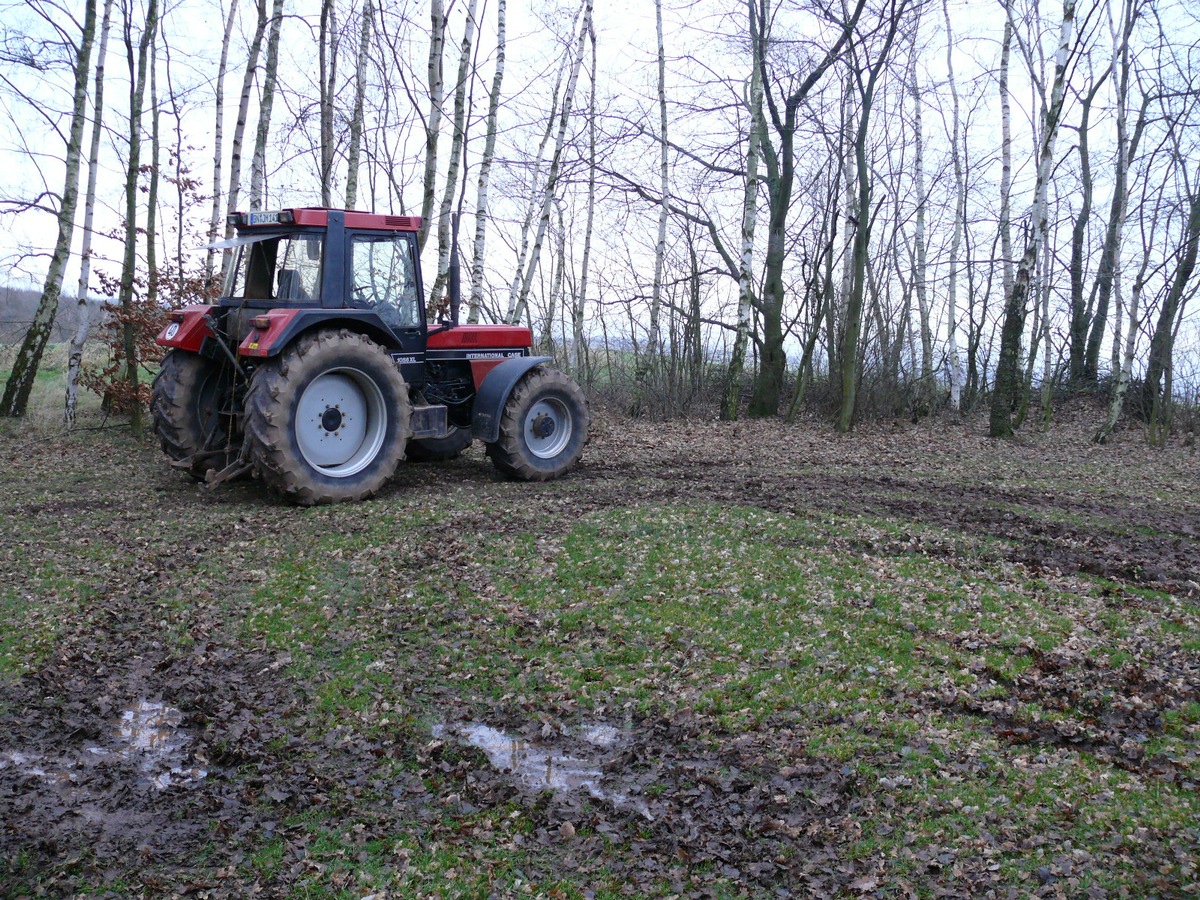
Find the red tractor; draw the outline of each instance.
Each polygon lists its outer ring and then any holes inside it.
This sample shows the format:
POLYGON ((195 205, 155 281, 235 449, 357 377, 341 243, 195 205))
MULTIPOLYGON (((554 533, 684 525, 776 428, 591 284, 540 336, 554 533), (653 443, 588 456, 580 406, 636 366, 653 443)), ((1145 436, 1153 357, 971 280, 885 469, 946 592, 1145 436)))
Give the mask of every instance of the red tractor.
POLYGON ((292 502, 309 505, 367 498, 384 486, 402 459, 441 460, 453 458, 478 438, 501 473, 524 481, 560 477, 576 463, 588 438, 589 418, 585 397, 574 380, 549 365, 550 358, 531 356, 531 330, 515 326, 458 324, 459 269, 456 252, 450 267, 450 318, 428 325, 416 241, 420 218, 316 208, 236 214, 236 237, 216 245, 232 253, 222 297, 215 305, 194 305, 176 311, 156 341, 169 349, 153 385, 152 412, 155 432, 175 466, 213 484, 251 472, 292 502))

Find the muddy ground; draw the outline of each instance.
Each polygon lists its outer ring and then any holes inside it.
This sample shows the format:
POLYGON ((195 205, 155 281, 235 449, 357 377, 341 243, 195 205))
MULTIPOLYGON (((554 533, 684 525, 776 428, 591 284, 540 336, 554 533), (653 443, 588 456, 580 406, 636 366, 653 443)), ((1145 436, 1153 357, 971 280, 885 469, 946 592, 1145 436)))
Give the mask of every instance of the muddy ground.
MULTIPOLYGON (((984 855, 962 858, 918 841, 900 877, 861 843, 861 824, 887 802, 851 761, 801 752, 811 710, 781 709, 753 730, 731 732, 685 705, 663 704, 655 716, 599 709, 606 738, 589 742, 567 697, 551 705, 467 695, 441 677, 437 658, 406 662, 405 698, 385 697, 370 726, 330 720, 317 704, 319 673, 269 646, 246 646, 239 624, 250 610, 221 561, 251 567, 243 551, 265 532, 290 538, 330 520, 281 505, 247 483, 206 494, 167 468, 154 448, 108 430, 63 441, 13 435, 0 440, 1 575, 24 632, 0 688, 0 896, 365 896, 354 871, 381 866, 379 846, 405 836, 382 856, 396 896, 522 892, 554 896, 668 893, 759 896, 1068 895, 1084 889, 1059 859, 1031 882, 1007 882, 984 855), (481 719, 499 733, 582 765, 569 790, 546 790, 498 767, 461 737, 481 719), (420 858, 452 847, 479 871, 421 880, 420 858), (337 864, 317 853, 306 815, 338 837, 337 864), (508 851, 522 871, 486 872, 508 851), (178 594, 189 602, 164 614, 161 598, 178 594), (521 829, 505 826, 510 809, 521 813, 521 829), (431 709, 446 730, 425 729, 431 709)), ((448 497, 457 514, 422 531, 406 564, 455 573, 461 549, 496 531, 550 541, 587 513, 662 505, 752 507, 819 523, 887 522, 890 529, 841 527, 829 538, 835 552, 869 558, 917 555, 977 569, 1002 565, 1028 579, 1100 578, 1120 605, 1160 594, 1200 604, 1200 460, 1181 447, 1149 451, 1137 431, 1124 431, 1112 447, 1091 446, 1082 420, 1003 444, 984 438, 981 424, 870 427, 840 438, 821 425, 601 422, 579 470, 556 485, 532 487, 499 480, 477 449, 452 464, 408 468, 363 513, 419 514, 448 497)), ((980 721, 1004 743, 1080 754, 1151 782, 1190 784, 1189 761, 1138 751, 1165 712, 1200 700, 1200 653, 1165 645, 1153 672, 1070 663, 1034 647, 1026 674, 978 673, 1013 703, 911 690, 904 699, 915 722, 935 713, 980 721), (1030 722, 1018 712, 1021 701, 1068 709, 1083 704, 1088 682, 1106 684, 1108 699, 1083 735, 1073 720, 1030 722)), ((1150 842, 1143 847, 1146 894, 1187 894, 1190 866, 1157 883, 1152 868, 1182 852, 1150 842)), ((312 655, 350 652, 335 635, 312 655)))

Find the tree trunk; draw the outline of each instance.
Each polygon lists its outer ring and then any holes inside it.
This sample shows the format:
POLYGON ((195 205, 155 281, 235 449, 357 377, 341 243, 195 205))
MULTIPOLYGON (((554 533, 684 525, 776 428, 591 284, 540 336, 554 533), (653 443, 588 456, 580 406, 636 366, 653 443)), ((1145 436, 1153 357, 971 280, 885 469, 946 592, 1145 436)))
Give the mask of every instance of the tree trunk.
POLYGON ((471 57, 476 21, 477 0, 469 0, 463 40, 461 45, 457 82, 455 88, 453 133, 445 186, 440 204, 438 224, 438 266, 433 286, 430 291, 430 304, 436 304, 447 282, 451 249, 451 209, 454 195, 459 179, 459 171, 465 142, 468 108, 468 86, 470 81, 471 57))
POLYGON ((441 122, 444 84, 443 65, 443 54, 446 26, 444 0, 431 0, 431 26, 428 71, 429 112, 425 124, 425 159, 421 213, 421 222, 418 233, 418 252, 423 251, 428 237, 436 194, 437 158, 437 148, 441 122))
POLYGON ((926 220, 928 203, 924 175, 924 151, 921 96, 917 78, 916 62, 918 54, 914 51, 910 71, 910 93, 914 109, 914 139, 915 157, 913 162, 916 192, 914 289, 917 299, 921 348, 921 366, 918 393, 922 405, 928 406, 933 397, 936 385, 933 366, 932 331, 930 320, 930 307, 927 290, 927 261, 926 220))
POLYGON ((355 87, 353 111, 350 126, 345 203, 346 209, 354 209, 357 203, 358 173, 360 166, 361 146, 364 121, 364 102, 367 60, 372 27, 373 13, 372 0, 364 0, 361 23, 360 38, 355 70, 355 87))
POLYGON ((143 429, 143 410, 138 394, 140 362, 138 358, 135 327, 132 320, 136 267, 138 178, 140 171, 141 143, 141 120, 146 88, 149 47, 154 39, 157 28, 158 0, 149 0, 145 23, 138 44, 136 63, 134 58, 131 33, 132 23, 127 20, 125 24, 125 40, 130 79, 130 138, 125 188, 124 254, 118 296, 120 306, 127 317, 122 329, 123 351, 125 365, 124 380, 130 399, 130 425, 134 435, 140 435, 143 429))
POLYGON ((589 383, 587 343, 583 328, 585 308, 589 283, 589 272, 595 208, 597 159, 596 150, 596 103, 597 47, 594 29, 590 33, 592 50, 591 65, 592 80, 589 101, 589 158, 587 208, 579 288, 579 292, 572 309, 572 347, 574 359, 573 368, 575 377, 589 383))
POLYGON ((1062 113, 1066 69, 1070 60, 1076 0, 1064 0, 1063 17, 1055 65, 1055 73, 1050 102, 1044 113, 1044 126, 1032 212, 1032 225, 1011 291, 1006 296, 1000 348, 989 420, 990 437, 1010 437, 1013 433, 1012 415, 1021 383, 1019 358, 1030 283, 1037 261, 1038 247, 1047 228, 1048 188, 1053 169, 1055 145, 1062 113))
MULTIPOLYGON (((227 217, 237 212, 240 190, 242 151, 251 92, 267 22, 266 0, 256 0, 257 20, 244 73, 237 120, 231 144, 230 172, 226 208, 227 217)), ((224 250, 222 256, 222 277, 229 264, 231 255, 229 250, 224 250)), ((233 236, 233 226, 227 223, 225 233, 227 239, 233 236)))
POLYGON ((639 392, 647 387, 642 382, 656 370, 656 362, 660 354, 660 320, 662 300, 662 282, 665 260, 668 217, 669 164, 668 125, 665 83, 665 50, 662 19, 662 0, 654 0, 656 21, 657 53, 657 94, 659 117, 659 189, 661 200, 658 216, 653 275, 647 344, 647 352, 639 381, 639 392))
POLYGON ((80 272, 77 290, 77 317, 76 328, 69 349, 64 418, 64 425, 69 430, 74 428, 78 397, 78 378, 81 370, 83 353, 91 323, 91 313, 88 301, 93 234, 93 225, 99 163, 99 152, 103 126, 104 96, 104 72, 113 0, 105 0, 95 72, 92 129, 88 160, 88 180, 85 194, 82 244, 80 252, 80 272))
POLYGON ((960 116, 960 104, 953 66, 953 38, 947 0, 943 0, 943 9, 947 34, 947 50, 946 55, 948 78, 952 99, 952 126, 950 139, 955 195, 955 205, 948 268, 947 301, 947 327, 950 375, 950 407, 953 415, 958 416, 961 410, 962 370, 957 337, 957 289, 959 254, 966 217, 966 192, 962 162, 959 146, 960 116))
POLYGON ((319 159, 322 205, 326 207, 332 206, 334 147, 334 117, 337 86, 337 66, 340 47, 340 37, 337 24, 335 0, 322 0, 319 24, 319 40, 320 138, 319 159))
MULTIPOLYGON (((497 136, 497 119, 506 59, 506 0, 499 0, 497 11, 496 62, 489 98, 485 143, 478 177, 474 249, 471 278, 471 289, 468 321, 472 323, 478 322, 482 303, 487 224, 490 215, 488 192, 497 136)), ((594 155, 592 161, 592 178, 594 179, 594 155)), ((586 269, 586 247, 585 243, 585 273, 586 269)))
MULTIPOLYGON (((208 238, 213 241, 222 231, 220 218, 221 212, 223 142, 224 94, 224 79, 227 71, 229 47, 233 28, 236 18, 237 0, 230 0, 230 6, 226 19, 215 85, 214 155, 213 161, 212 200, 208 238)), ((215 265, 215 250, 207 249, 205 260, 205 282, 210 282, 213 276, 215 265)))
POLYGON ((858 354, 867 270, 867 256, 871 232, 871 188, 869 164, 867 157, 867 140, 876 84, 886 62, 906 6, 906 0, 899 0, 892 9, 884 42, 874 63, 867 66, 867 83, 861 81, 862 70, 856 70, 855 75, 861 94, 861 111, 854 144, 857 185, 858 222, 852 246, 852 281, 847 306, 841 355, 841 401, 836 427, 840 433, 846 433, 852 428, 857 398, 859 358, 858 354))
POLYGON ((758 308, 763 322, 757 375, 747 413, 752 417, 774 416, 778 414, 786 363, 783 342, 782 316, 785 298, 783 271, 786 260, 786 231, 795 176, 795 153, 794 142, 799 109, 830 67, 838 60, 856 27, 865 5, 865 0, 857 0, 849 19, 842 23, 837 39, 793 92, 782 98, 782 109, 773 94, 766 90, 767 84, 774 84, 766 70, 771 23, 775 11, 768 8, 768 0, 747 0, 751 40, 754 44, 754 55, 759 65, 772 124, 779 137, 778 151, 764 134, 761 143, 769 210, 763 286, 758 308))
POLYGON ((1150 91, 1145 98, 1131 136, 1128 132, 1127 111, 1131 63, 1128 43, 1138 15, 1138 0, 1126 0, 1122 7, 1122 27, 1114 30, 1114 61, 1112 67, 1116 93, 1117 152, 1114 175, 1114 189, 1095 287, 1097 298, 1084 360, 1083 379, 1095 381, 1098 376, 1098 360, 1114 283, 1120 263, 1120 244, 1127 212, 1130 189, 1129 172, 1146 123, 1148 106, 1151 101, 1150 91))
POLYGON ((1000 201, 999 229, 1001 248, 1003 282, 1002 287, 1005 299, 1012 293, 1014 279, 1011 228, 1012 139, 1011 132, 1011 104, 1009 88, 1009 78, 1013 29, 1011 18, 1006 15, 1003 33, 999 85, 1002 121, 1000 201))
POLYGON ((765 130, 765 121, 762 107, 763 95, 761 61, 754 57, 749 96, 750 126, 746 155, 746 167, 742 217, 742 241, 738 275, 739 295, 737 322, 734 344, 727 371, 725 394, 722 402, 721 419, 732 421, 737 418, 746 353, 750 332, 752 309, 755 301, 753 263, 754 241, 757 216, 758 170, 761 143, 765 130))
POLYGON ((1072 233, 1070 268, 1071 289, 1069 312, 1069 379, 1073 385, 1084 380, 1086 348, 1089 321, 1084 296, 1084 251, 1093 198, 1093 182, 1088 141, 1090 114, 1093 102, 1103 83, 1103 77, 1098 79, 1082 100, 1078 151, 1080 159, 1081 205, 1073 224, 1072 233))
POLYGON ((1163 391, 1163 380, 1171 365, 1175 322, 1185 302, 1185 290, 1194 271, 1200 246, 1200 164, 1192 182, 1194 192, 1189 200, 1189 213, 1181 243, 1180 261, 1171 281, 1171 286, 1160 310, 1159 316, 1151 341, 1146 373, 1142 390, 1142 406, 1149 416, 1151 441, 1155 443, 1165 442, 1168 430, 1165 426, 1165 411, 1170 399, 1168 391, 1163 391))
POLYGON ((34 319, 25 336, 15 359, 0 402, 0 415, 14 417, 24 416, 42 356, 54 325, 73 233, 75 214, 78 203, 79 173, 82 153, 83 131, 86 123, 88 83, 91 72, 91 54, 95 36, 96 14, 96 0, 85 0, 84 22, 75 60, 72 115, 66 151, 64 187, 57 219, 57 237, 34 319))
POLYGON ((253 154, 249 206, 253 210, 262 209, 265 203, 266 186, 265 159, 266 145, 269 137, 274 95, 277 83, 278 57, 281 25, 283 17, 283 0, 274 0, 272 8, 264 69, 262 93, 253 154))
POLYGON ((159 171, 161 150, 160 129, 161 112, 157 93, 157 76, 158 34, 151 37, 149 52, 149 98, 151 121, 151 158, 148 166, 149 182, 147 193, 147 205, 146 228, 147 302, 154 305, 158 300, 158 274, 157 251, 159 171))

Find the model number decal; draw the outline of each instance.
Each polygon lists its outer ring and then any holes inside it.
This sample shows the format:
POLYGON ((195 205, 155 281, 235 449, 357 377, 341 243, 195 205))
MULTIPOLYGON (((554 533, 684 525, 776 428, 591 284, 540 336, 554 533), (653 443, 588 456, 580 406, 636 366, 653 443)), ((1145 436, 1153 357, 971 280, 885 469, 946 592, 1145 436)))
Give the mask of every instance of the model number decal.
POLYGON ((393 358, 397 363, 404 364, 415 364, 420 362, 419 355, 411 354, 392 354, 393 358))
POLYGON ((523 351, 519 350, 511 350, 509 351, 490 351, 468 352, 465 355, 467 360, 479 360, 498 359, 517 358, 523 356, 523 351))

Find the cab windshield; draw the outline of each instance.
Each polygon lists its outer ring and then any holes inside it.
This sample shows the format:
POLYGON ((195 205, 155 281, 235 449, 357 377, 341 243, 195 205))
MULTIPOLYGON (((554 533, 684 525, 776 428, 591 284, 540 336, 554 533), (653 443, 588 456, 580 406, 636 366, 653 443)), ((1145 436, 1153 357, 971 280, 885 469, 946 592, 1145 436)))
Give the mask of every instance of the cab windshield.
POLYGON ((292 233, 283 235, 242 234, 230 242, 234 254, 233 263, 228 271, 224 288, 224 296, 249 300, 272 300, 302 302, 318 300, 320 293, 323 237, 319 234, 292 233))

